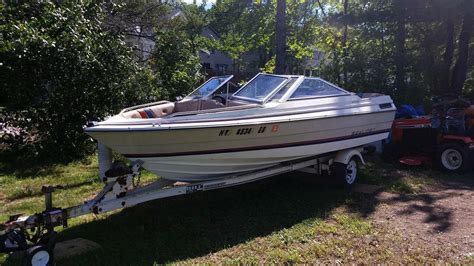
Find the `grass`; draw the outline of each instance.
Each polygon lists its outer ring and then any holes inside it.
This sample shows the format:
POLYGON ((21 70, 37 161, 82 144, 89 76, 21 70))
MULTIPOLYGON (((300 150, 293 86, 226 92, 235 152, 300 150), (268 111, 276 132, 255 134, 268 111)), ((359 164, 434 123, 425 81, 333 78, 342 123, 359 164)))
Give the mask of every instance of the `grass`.
POLYGON ((473 264, 474 262, 474 254, 469 254, 467 257, 467 261, 469 264, 473 264))
MULTIPOLYGON (((165 263, 230 263, 234 264, 267 263, 344 263, 392 262, 429 263, 434 261, 421 250, 401 251, 397 247, 403 247, 404 239, 385 228, 374 225, 368 214, 360 209, 374 209, 373 203, 364 195, 354 193, 348 190, 299 178, 302 174, 293 173, 237 187, 158 200, 123 210, 97 216, 89 215, 72 219, 69 228, 61 229, 60 240, 82 237, 98 243, 102 248, 76 257, 60 261, 57 265, 149 265, 165 263)), ((65 165, 56 165, 27 174, 11 172, 0 173, 0 219, 5 220, 9 214, 18 213, 31 214, 43 210, 43 197, 40 191, 43 184, 62 184, 64 188, 54 193, 55 206, 66 207, 79 204, 99 191, 103 184, 97 180, 97 162, 94 158, 65 165)), ((393 177, 394 166, 387 164, 369 163, 362 171, 361 180, 366 183, 382 184, 389 190, 408 193, 417 193, 424 188, 446 177, 428 178, 429 170, 413 171, 409 176, 393 177)), ((0 264, 15 265, 16 261, 4 255, 0 259, 0 264)), ((157 178, 146 172, 142 179, 146 183, 157 178)))
POLYGON ((362 169, 360 176, 359 182, 368 184, 381 185, 388 191, 396 193, 409 194, 416 194, 421 192, 428 188, 441 183, 454 182, 462 182, 473 183, 472 172, 464 174, 443 173, 429 166, 410 167, 397 163, 387 163, 376 157, 372 157, 362 169))
MULTIPOLYGON (((43 196, 41 189, 43 185, 61 185, 63 189, 58 189, 54 194, 54 201, 56 206, 61 206, 65 207, 79 204, 83 202, 85 198, 91 197, 102 188, 103 184, 97 178, 98 168, 97 159, 90 159, 73 163, 66 165, 57 165, 49 167, 25 176, 20 177, 15 173, 0 174, 0 202, 2 203, 0 207, 0 219, 4 220, 8 218, 8 214, 21 213, 27 214, 36 212, 44 208, 43 196)), ((142 180, 146 182, 155 177, 146 172, 142 180)))

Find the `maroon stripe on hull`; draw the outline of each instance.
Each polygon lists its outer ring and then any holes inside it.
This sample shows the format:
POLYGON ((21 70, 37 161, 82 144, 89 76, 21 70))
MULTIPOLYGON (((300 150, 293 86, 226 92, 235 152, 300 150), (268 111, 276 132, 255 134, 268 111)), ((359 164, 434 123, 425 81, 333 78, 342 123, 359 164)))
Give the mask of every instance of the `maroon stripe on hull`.
POLYGON ((151 157, 168 157, 179 156, 198 155, 220 153, 238 152, 247 151, 251 151, 269 149, 282 148, 300 146, 318 144, 327 143, 345 140, 353 139, 390 132, 390 129, 386 129, 363 134, 353 135, 331 138, 325 139, 308 141, 288 143, 277 144, 271 145, 258 146, 237 148, 216 150, 196 151, 173 153, 166 153, 144 154, 122 154, 126 157, 130 158, 151 157))

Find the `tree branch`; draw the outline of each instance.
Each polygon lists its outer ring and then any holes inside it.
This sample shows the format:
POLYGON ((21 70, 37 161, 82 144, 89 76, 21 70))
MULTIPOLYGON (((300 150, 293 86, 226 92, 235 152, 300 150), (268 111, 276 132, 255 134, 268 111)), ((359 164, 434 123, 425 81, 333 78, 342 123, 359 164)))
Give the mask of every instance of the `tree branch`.
POLYGON ((320 1, 321 0, 317 0, 317 2, 320 8, 323 15, 324 16, 326 16, 326 13, 323 6, 320 1))

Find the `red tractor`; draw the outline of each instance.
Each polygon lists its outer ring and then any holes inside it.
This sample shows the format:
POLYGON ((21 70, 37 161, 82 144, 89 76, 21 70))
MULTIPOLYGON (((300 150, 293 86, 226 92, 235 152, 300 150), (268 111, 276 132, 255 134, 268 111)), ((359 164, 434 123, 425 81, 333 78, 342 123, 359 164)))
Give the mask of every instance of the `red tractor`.
POLYGON ((433 108, 432 114, 428 116, 417 116, 400 118, 395 120, 392 127, 391 142, 384 147, 384 154, 391 158, 395 157, 400 163, 408 165, 418 165, 425 164, 438 166, 441 169, 450 172, 465 172, 473 167, 474 159, 474 106, 464 99, 458 98, 438 98, 433 108))

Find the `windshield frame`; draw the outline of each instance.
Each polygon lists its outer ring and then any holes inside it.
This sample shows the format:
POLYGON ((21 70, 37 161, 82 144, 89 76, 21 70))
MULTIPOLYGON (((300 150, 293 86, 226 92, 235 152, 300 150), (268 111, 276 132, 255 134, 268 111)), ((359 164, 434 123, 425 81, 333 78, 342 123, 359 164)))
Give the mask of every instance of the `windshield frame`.
POLYGON ((213 94, 216 91, 229 82, 234 76, 235 75, 225 75, 221 76, 214 76, 210 78, 194 90, 190 93, 183 98, 185 99, 189 99, 206 98, 213 94), (199 95, 191 95, 203 87, 207 84, 212 80, 214 79, 218 79, 220 78, 224 78, 224 82, 223 82, 213 90, 209 93, 205 95, 197 96, 199 95))
POLYGON ((336 85, 321 78, 317 77, 307 77, 305 76, 303 80, 288 96, 287 101, 295 101, 300 100, 315 99, 322 98, 337 97, 344 96, 353 95, 354 93, 348 91, 336 85), (318 80, 328 85, 329 85, 342 92, 341 94, 333 94, 314 96, 308 96, 304 97, 292 98, 293 94, 297 91, 301 84, 307 79, 310 80, 318 80))
POLYGON ((267 101, 289 81, 291 76, 285 75, 279 75, 264 73, 259 73, 233 94, 232 93, 232 98, 235 99, 248 101, 263 104, 267 101), (251 98, 242 96, 237 96, 236 94, 247 87, 252 81, 261 75, 278 77, 281 78, 285 78, 285 80, 268 94, 264 98, 260 99, 251 98))

